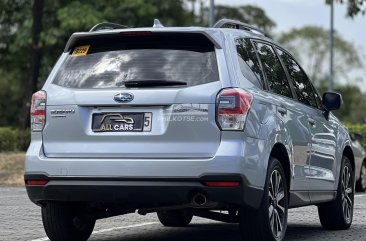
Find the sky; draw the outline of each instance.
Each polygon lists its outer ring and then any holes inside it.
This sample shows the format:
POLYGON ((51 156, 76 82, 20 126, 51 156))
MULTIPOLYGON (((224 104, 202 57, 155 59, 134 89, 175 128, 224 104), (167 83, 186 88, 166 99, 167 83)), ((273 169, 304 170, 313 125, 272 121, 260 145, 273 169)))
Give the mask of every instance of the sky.
MULTIPOLYGON (((294 28, 298 28, 307 25, 314 25, 323 27, 329 29, 330 25, 330 10, 329 6, 325 4, 325 0, 215 0, 215 4, 229 5, 234 6, 251 4, 260 7, 265 10, 266 14, 276 23, 275 33, 280 33, 294 28)), ((334 22, 335 30, 340 33, 342 37, 352 43, 357 47, 361 47, 362 52, 360 57, 366 67, 366 16, 359 15, 353 19, 345 17, 346 13, 346 5, 335 4, 335 15, 334 22)), ((357 78, 360 76, 366 76, 365 68, 356 71, 352 74, 357 78)), ((366 77, 363 77, 363 81, 357 84, 366 92, 366 77)))

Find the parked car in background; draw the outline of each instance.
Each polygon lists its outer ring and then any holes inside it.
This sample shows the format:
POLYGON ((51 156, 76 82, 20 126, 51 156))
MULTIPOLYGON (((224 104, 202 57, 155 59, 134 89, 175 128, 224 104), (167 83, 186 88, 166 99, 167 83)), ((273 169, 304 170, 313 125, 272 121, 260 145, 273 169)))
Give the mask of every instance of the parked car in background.
POLYGON ((157 20, 152 28, 128 28, 115 24, 99 24, 92 31, 73 34, 42 89, 33 95, 31 107, 32 140, 26 155, 25 168, 26 189, 31 200, 41 207, 43 224, 48 237, 53 241, 73 240, 86 241, 91 234, 97 219, 137 212, 142 215, 156 211, 161 223, 166 226, 187 226, 195 216, 238 224, 244 241, 283 241, 286 233, 288 209, 309 205, 317 205, 321 225, 327 230, 342 230, 350 228, 353 218, 354 194, 354 156, 349 135, 345 127, 331 112, 340 108, 342 101, 341 94, 328 91, 321 97, 304 71, 292 55, 267 35, 254 27, 232 20, 223 19, 212 28, 192 27, 164 27, 157 20))
POLYGON ((362 192, 366 191, 366 152, 364 148, 361 144, 361 141, 363 137, 361 134, 357 133, 350 133, 350 135, 352 142, 352 148, 354 153, 355 159, 355 176, 357 181, 356 182, 356 191, 361 192, 362 192))

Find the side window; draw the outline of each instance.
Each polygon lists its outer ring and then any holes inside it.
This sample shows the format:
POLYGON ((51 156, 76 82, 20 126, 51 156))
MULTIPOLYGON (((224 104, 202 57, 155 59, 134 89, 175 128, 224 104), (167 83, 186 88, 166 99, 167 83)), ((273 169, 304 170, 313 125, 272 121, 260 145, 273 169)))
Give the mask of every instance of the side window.
POLYGON ((240 69, 242 73, 247 79, 260 88, 264 88, 263 74, 262 73, 259 61, 256 54, 255 50, 250 40, 248 39, 243 38, 239 39, 236 39, 235 42, 237 50, 240 69))
POLYGON ((317 108, 318 107, 316 98, 312 85, 309 80, 305 73, 292 57, 286 53, 281 50, 277 49, 280 56, 284 63, 285 67, 286 67, 289 74, 297 96, 299 101, 304 104, 317 108))
POLYGON ((291 98, 293 98, 292 92, 284 70, 274 50, 270 45, 258 42, 254 45, 256 45, 260 60, 262 63, 263 69, 266 76, 270 91, 274 93, 282 95, 291 98))
POLYGON ((319 94, 317 90, 314 91, 315 95, 316 101, 318 105, 318 107, 320 110, 324 110, 323 104, 322 103, 322 99, 319 94))

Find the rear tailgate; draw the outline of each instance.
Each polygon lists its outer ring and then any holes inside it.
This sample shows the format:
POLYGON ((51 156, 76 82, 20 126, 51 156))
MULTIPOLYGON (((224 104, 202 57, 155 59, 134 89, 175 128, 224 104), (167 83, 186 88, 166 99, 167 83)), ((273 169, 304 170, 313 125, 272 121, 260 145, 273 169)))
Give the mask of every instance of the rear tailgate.
POLYGON ((46 123, 43 132, 44 153, 49 157, 80 157, 99 158, 103 157, 120 158, 208 158, 214 156, 220 143, 220 131, 215 122, 215 106, 216 96, 221 87, 218 72, 214 45, 202 34, 165 34, 144 33, 139 35, 102 38, 77 43, 73 48, 56 75, 51 85, 47 86, 46 123), (129 81, 151 81, 153 80, 186 82, 187 86, 156 86, 127 88, 123 85, 129 81), (130 100, 116 101, 115 97, 128 96, 130 100))

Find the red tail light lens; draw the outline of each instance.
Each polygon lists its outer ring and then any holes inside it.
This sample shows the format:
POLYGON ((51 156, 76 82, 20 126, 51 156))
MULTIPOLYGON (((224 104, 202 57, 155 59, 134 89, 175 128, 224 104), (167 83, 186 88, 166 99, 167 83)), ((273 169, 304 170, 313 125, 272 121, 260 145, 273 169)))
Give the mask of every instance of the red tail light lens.
POLYGON ((26 185, 41 186, 46 185, 48 182, 48 180, 27 180, 25 181, 26 185))
POLYGON ((39 91, 32 95, 31 110, 31 130, 34 131, 42 131, 44 127, 46 119, 46 92, 44 91, 39 91))
POLYGON ((219 125, 222 130, 243 130, 246 119, 247 114, 249 111, 253 98, 251 94, 241 89, 233 88, 228 89, 223 89, 218 95, 217 120, 219 125))

